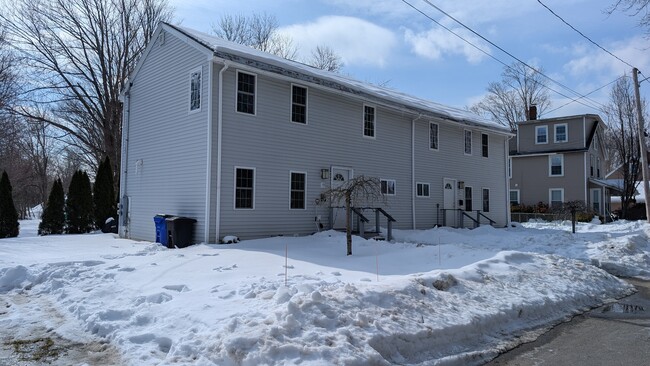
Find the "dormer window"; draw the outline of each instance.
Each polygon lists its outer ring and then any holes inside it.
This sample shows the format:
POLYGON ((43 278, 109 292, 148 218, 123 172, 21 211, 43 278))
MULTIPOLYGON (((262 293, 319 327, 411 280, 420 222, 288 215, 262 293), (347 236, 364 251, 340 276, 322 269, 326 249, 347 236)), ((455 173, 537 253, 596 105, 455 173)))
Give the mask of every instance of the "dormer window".
POLYGON ((535 143, 538 144, 547 144, 548 142, 548 126, 544 125, 545 126, 536 126, 535 129, 535 143))
POLYGON ((556 143, 560 143, 567 142, 568 140, 568 125, 566 124, 556 124, 555 127, 554 142, 556 143))

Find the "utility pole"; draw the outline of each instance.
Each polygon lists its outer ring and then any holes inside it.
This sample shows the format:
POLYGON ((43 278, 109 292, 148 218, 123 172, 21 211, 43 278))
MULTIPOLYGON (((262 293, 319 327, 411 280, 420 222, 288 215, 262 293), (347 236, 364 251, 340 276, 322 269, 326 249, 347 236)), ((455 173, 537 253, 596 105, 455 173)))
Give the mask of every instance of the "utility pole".
POLYGON ((645 141, 645 131, 643 117, 642 113, 640 96, 638 78, 638 69, 633 67, 633 80, 635 93, 637 114, 639 134, 639 140, 642 169, 643 179, 643 187, 645 199, 646 217, 647 220, 650 224, 650 202, 647 201, 650 197, 650 188, 648 184, 649 175, 648 172, 647 151, 645 141))

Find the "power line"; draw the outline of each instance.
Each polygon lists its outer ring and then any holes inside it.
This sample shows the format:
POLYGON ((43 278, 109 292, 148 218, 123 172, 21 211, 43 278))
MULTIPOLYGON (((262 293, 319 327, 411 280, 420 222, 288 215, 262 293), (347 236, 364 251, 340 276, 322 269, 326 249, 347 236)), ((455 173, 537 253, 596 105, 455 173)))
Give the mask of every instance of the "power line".
POLYGON ((635 68, 634 66, 620 58, 594 41, 565 20, 559 15, 546 5, 540 0, 537 0, 539 4, 540 4, 556 17, 573 30, 579 34, 584 38, 600 49, 618 60, 631 68, 635 68))
MULTIPOLYGON (((451 19, 478 37, 525 66, 526 67, 535 73, 539 74, 548 80, 556 84, 579 97, 572 100, 589 108, 597 109, 602 109, 604 106, 600 103, 577 92, 550 77, 536 69, 512 54, 488 39, 472 29, 429 1, 427 0, 422 0, 427 4, 451 19), (579 100, 584 98, 594 104, 593 105, 589 105, 579 100)), ((462 37, 428 15, 405 0, 401 0, 405 3, 423 15, 459 38, 508 68, 512 68, 511 67, 492 55, 483 50, 466 39, 462 37)), ((542 85, 546 88, 566 98, 572 98, 553 89, 546 85, 542 85)))
MULTIPOLYGON (((584 95, 586 96, 590 95, 614 83, 623 78, 628 77, 627 75, 623 75, 608 83, 584 95)), ((577 101, 577 99, 581 99, 580 98, 576 98, 560 106, 549 111, 545 111, 543 114, 539 114, 542 115, 549 114, 566 106, 577 101)))

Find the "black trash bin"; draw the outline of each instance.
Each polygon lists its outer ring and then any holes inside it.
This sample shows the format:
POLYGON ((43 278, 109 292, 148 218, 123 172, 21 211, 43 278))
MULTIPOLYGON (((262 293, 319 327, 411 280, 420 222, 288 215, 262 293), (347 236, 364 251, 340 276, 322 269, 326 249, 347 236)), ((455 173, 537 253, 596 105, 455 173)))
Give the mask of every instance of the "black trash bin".
POLYGON ((194 224, 198 221, 192 218, 174 216, 172 217, 166 218, 167 230, 167 248, 183 248, 193 244, 193 241, 192 243, 194 224))

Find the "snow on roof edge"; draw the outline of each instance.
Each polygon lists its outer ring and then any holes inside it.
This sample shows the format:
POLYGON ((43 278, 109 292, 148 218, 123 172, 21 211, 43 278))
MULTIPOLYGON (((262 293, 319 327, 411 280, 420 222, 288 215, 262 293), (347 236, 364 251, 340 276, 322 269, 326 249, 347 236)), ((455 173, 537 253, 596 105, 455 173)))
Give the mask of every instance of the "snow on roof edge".
POLYGON ((482 127, 502 133, 512 135, 513 133, 506 127, 493 121, 487 120, 471 112, 412 96, 402 92, 353 79, 342 75, 320 69, 295 61, 289 60, 239 44, 225 40, 215 36, 186 27, 162 23, 184 34, 199 43, 211 49, 216 53, 224 53, 236 56, 249 58, 254 60, 290 71, 297 72, 313 78, 320 79, 344 86, 358 92, 364 92, 376 98, 393 103, 400 104, 417 111, 431 112, 436 117, 444 118, 471 126, 482 127))

